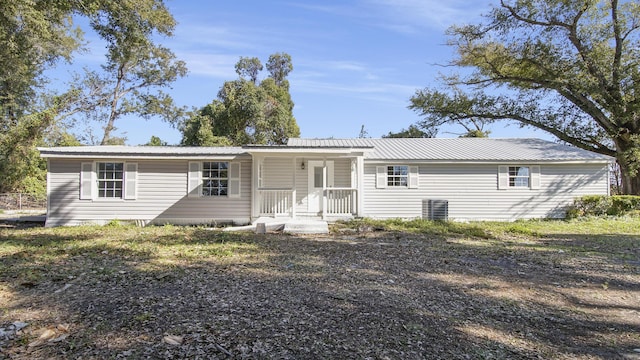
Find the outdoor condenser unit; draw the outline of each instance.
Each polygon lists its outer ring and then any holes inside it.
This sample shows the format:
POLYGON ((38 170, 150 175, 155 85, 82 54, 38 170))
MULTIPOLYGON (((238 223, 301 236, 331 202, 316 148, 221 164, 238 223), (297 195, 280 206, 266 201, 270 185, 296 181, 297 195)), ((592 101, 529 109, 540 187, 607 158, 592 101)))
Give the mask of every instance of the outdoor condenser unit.
POLYGON ((434 199, 424 199, 422 205, 422 218, 426 220, 433 220, 448 221, 448 200, 434 199))

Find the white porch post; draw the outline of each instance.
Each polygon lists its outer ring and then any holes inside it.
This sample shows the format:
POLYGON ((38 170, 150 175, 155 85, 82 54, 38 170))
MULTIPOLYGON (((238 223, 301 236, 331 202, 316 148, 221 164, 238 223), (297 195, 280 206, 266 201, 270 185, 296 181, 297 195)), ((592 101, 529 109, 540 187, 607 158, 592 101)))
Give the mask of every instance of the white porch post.
POLYGON ((363 156, 358 156, 356 159, 357 164, 356 165, 357 176, 356 174, 357 182, 356 187, 357 189, 357 209, 356 216, 361 217, 363 213, 363 208, 364 186, 364 163, 363 156))
POLYGON ((259 217, 260 207, 260 201, 258 189, 261 185, 259 180, 260 178, 259 170, 260 172, 260 165, 263 160, 262 156, 254 154, 252 164, 252 181, 251 204, 251 214, 252 220, 259 217))
POLYGON ((296 214, 297 194, 297 189, 296 178, 297 168, 298 158, 294 156, 292 166, 293 164, 292 186, 293 184, 292 195, 291 212, 291 216, 294 220, 296 218, 296 214))
MULTIPOLYGON (((350 188, 356 188, 357 190, 357 158, 352 158, 351 161, 351 177, 350 188)), ((352 215, 353 214, 357 213, 358 206, 357 201, 359 200, 357 200, 359 196, 358 191, 356 191, 355 198, 351 199, 351 203, 349 204, 351 211, 352 215)))
POLYGON ((323 158, 323 163, 322 184, 322 218, 326 220, 327 212, 327 196, 326 198, 327 192, 327 167, 326 158, 323 158))

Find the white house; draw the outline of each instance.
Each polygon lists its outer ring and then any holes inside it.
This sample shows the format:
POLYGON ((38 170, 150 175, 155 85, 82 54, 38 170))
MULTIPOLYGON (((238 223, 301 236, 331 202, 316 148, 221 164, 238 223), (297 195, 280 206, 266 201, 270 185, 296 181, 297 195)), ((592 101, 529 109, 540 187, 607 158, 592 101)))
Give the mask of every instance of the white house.
POLYGON ((329 219, 356 217, 389 218, 423 218, 461 220, 505 220, 564 217, 566 208, 576 197, 589 194, 607 195, 609 191, 609 164, 612 158, 576 148, 537 139, 432 138, 428 139, 290 139, 286 146, 200 147, 95 146, 40 148, 41 156, 48 160, 47 196, 48 204, 47 226, 105 223, 111 220, 130 220, 144 223, 208 224, 230 222, 244 225, 261 216, 300 218, 305 217, 329 219))

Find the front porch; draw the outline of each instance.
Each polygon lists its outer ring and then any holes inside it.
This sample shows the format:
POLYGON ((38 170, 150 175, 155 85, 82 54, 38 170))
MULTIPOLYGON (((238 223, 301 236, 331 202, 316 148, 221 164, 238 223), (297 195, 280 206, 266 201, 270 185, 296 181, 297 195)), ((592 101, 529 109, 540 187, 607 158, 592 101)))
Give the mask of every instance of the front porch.
POLYGON ((326 220, 333 220, 351 218, 358 215, 358 188, 335 188, 323 188, 320 194, 322 204, 318 213, 313 213, 308 211, 299 213, 298 206, 296 206, 297 192, 295 188, 283 189, 285 188, 258 188, 257 193, 258 195, 259 217, 287 217, 292 218, 303 217, 320 218, 326 220))
POLYGON ((290 153, 290 149, 270 149, 253 153, 253 173, 252 220, 261 217, 288 218, 292 219, 301 218, 328 220, 335 220, 352 218, 360 215, 362 206, 363 152, 350 149, 335 150, 328 153, 290 153))

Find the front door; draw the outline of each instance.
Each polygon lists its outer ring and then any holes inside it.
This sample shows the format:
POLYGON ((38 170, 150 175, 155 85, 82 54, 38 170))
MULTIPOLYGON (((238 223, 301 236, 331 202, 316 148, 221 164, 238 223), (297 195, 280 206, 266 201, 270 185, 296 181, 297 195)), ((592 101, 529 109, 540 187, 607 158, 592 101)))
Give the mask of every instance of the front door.
POLYGON ((318 214, 322 211, 323 197, 323 187, 333 187, 334 181, 334 161, 308 161, 308 213, 318 214), (326 179, 323 179, 323 168, 326 163, 326 179))

